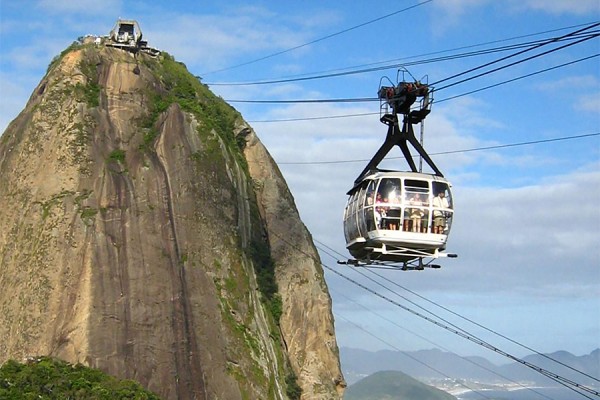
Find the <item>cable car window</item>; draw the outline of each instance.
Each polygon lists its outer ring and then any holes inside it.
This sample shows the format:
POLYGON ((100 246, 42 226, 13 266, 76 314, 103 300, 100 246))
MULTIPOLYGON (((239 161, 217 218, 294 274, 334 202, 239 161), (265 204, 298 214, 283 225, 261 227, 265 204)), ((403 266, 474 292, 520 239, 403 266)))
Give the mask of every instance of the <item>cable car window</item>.
POLYGON ((364 182, 361 186, 361 187, 358 193, 359 193, 359 195, 357 201, 358 201, 357 206, 360 207, 364 205, 366 196, 365 197, 367 186, 367 182, 364 182))
POLYGON ((418 193, 428 193, 429 191, 429 183, 428 181, 420 180, 406 179, 405 182, 405 189, 407 192, 418 193))
POLYGON ((375 202, 375 192, 377 181, 373 180, 372 180, 370 181, 369 181, 366 193, 365 201, 364 205, 367 206, 373 205, 375 202))
POLYGON ((347 243, 351 241, 352 240, 350 235, 349 228, 348 219, 350 207, 348 202, 345 208, 344 213, 344 232, 345 238, 347 243))
POLYGON ((439 182, 434 182, 436 181, 432 182, 433 188, 433 197, 438 196, 439 192, 443 192, 448 204, 446 207, 451 209, 453 208, 451 192, 450 193, 449 187, 447 183, 439 182))
POLYGON ((450 228, 452 215, 451 197, 449 188, 447 184, 438 182, 433 182, 433 194, 434 196, 432 201, 433 215, 433 224, 432 233, 437 234, 447 234, 450 228))
POLYGON ((346 207, 345 216, 344 231, 348 241, 350 241, 356 238, 356 226, 354 214, 355 206, 354 208, 357 192, 355 192, 349 197, 348 202, 346 207))
POLYGON ((362 236, 366 234, 367 230, 367 224, 365 218, 364 209, 364 205, 367 201, 367 187, 369 183, 368 181, 364 181, 361 186, 357 203, 357 215, 356 213, 358 231, 358 235, 362 236))
POLYGON ((350 209, 348 218, 349 226, 349 233, 351 237, 358 237, 358 227, 356 217, 357 208, 359 193, 357 190, 351 197, 350 209))
POLYGON ((381 215, 381 228, 389 230, 399 230, 401 221, 400 222, 401 212, 401 201, 402 197, 401 192, 401 182, 399 178, 383 178, 379 184, 378 195, 381 195, 381 201, 383 205, 378 208, 381 215))
POLYGON ((392 203, 394 202, 398 202, 401 197, 401 184, 399 178, 382 178, 379 185, 378 194, 380 194, 384 202, 388 202, 392 203))
POLYGON ((377 180, 371 180, 368 185, 365 198, 364 209, 364 218, 366 225, 367 231, 371 231, 379 229, 381 219, 379 214, 376 210, 375 204, 376 202, 376 194, 377 180))
POLYGON ((429 195, 430 191, 429 186, 429 181, 423 180, 405 179, 404 183, 405 195, 404 221, 403 230, 408 232, 421 233, 428 233, 430 224, 429 199, 429 195))

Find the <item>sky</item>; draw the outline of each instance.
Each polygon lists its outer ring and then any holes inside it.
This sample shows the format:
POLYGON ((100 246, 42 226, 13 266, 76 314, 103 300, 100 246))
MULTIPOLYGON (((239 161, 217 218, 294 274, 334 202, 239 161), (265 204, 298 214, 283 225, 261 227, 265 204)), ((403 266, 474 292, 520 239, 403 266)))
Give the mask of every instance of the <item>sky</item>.
MULTIPOLYGON (((560 41, 514 56, 525 47, 493 51, 489 50, 559 37, 600 21, 600 0, 451 0, 374 2, 280 1, 176 1, 64 0, 14 1, 0 0, 0 133, 19 114, 53 58, 83 34, 107 35, 118 18, 136 19, 149 45, 168 52, 245 116, 278 164, 289 186, 301 216, 319 247, 332 299, 338 346, 372 350, 388 349, 406 351, 436 348, 464 355, 482 355, 501 364, 510 361, 423 318, 443 318, 442 325, 456 326, 518 358, 531 353, 525 346, 543 353, 561 350, 584 356, 600 346, 600 39, 560 41), (413 76, 434 86, 434 105, 423 126, 424 146, 453 186, 455 215, 447 249, 459 257, 439 259, 442 269, 408 272, 359 269, 336 264, 336 260, 348 258, 341 225, 347 190, 385 139, 386 126, 379 122, 379 102, 246 103, 235 100, 311 100, 375 98, 380 85, 402 79, 401 66, 413 76), (275 85, 263 82, 285 80, 275 85)), ((402 170, 408 169, 399 151, 392 151, 381 167, 402 170)))

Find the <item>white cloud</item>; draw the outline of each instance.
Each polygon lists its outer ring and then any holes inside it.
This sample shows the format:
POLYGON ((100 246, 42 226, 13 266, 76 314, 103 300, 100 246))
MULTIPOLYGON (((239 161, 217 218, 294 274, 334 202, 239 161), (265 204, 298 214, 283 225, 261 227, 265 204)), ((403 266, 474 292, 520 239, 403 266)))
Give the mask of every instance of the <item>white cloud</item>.
POLYGON ((562 91, 585 90, 591 88, 597 88, 600 84, 598 77, 591 75, 584 75, 580 76, 567 76, 560 79, 549 81, 538 85, 539 88, 552 94, 562 91))
MULTIPOLYGON (((502 4, 496 4, 506 6, 510 9, 522 11, 527 10, 541 11, 550 14, 569 14, 582 15, 590 13, 598 13, 600 10, 600 3, 596 0, 554 0, 550 1, 544 0, 510 0, 502 4)), ((485 7, 497 2, 490 0, 447 0, 435 4, 435 6, 445 11, 450 18, 455 19, 462 16, 467 16, 471 9, 485 7)))
MULTIPOLYGON (((270 54, 286 50, 310 41, 311 32, 298 24, 288 24, 279 19, 274 20, 260 8, 252 7, 246 9, 245 13, 237 12, 226 15, 189 15, 173 14, 160 16, 160 23, 155 20, 152 26, 161 28, 149 29, 147 36, 154 46, 166 49, 178 59, 184 61, 188 66, 201 65, 206 69, 217 69, 230 66, 237 59, 242 59, 246 62, 259 58, 255 54, 264 54, 268 59, 270 54), (173 27, 177 29, 168 29, 173 27)), ((260 71, 260 62, 256 62, 257 67, 260 71)), ((211 72, 207 70, 199 72, 211 72)))
POLYGON ((497 275, 509 272, 502 280, 511 281, 511 287, 530 285, 525 278, 538 276, 535 282, 541 286, 557 277, 547 277, 544 271, 552 271, 561 275, 571 275, 562 283, 579 282, 583 285, 600 262, 600 252, 595 244, 600 234, 600 210, 597 205, 600 201, 600 173, 596 164, 587 168, 595 172, 577 173, 560 176, 534 186, 510 189, 488 188, 457 189, 457 215, 453 243, 463 250, 474 263, 479 258, 496 267, 487 269, 489 274, 497 275), (581 275, 564 273, 573 268, 577 268, 581 275))
POLYGON ((575 1, 569 0, 555 0, 551 1, 543 0, 521 0, 512 2, 520 8, 529 8, 538 11, 542 11, 551 14, 559 15, 562 14, 569 14, 582 15, 590 13, 596 13, 600 12, 600 3, 596 0, 579 0, 575 1))
POLYGON ((105 0, 101 1, 93 0, 80 0, 76 1, 66 0, 39 0, 38 6, 48 13, 57 14, 74 14, 97 15, 114 15, 120 12, 122 3, 121 0, 105 0))
POLYGON ((580 76, 570 76, 550 82, 546 82, 537 86, 541 90, 551 96, 557 96, 557 93, 567 93, 570 95, 564 98, 571 102, 573 110, 578 111, 582 111, 600 114, 600 81, 597 76, 589 75, 582 75, 580 76))
POLYGON ((506 0, 501 2, 493 0, 446 0, 439 2, 433 2, 431 10, 431 28, 436 36, 441 37, 447 34, 449 30, 466 25, 473 24, 472 19, 477 17, 483 10, 493 9, 495 13, 509 15, 523 14, 529 12, 539 13, 543 15, 562 16, 585 16, 596 17, 600 12, 600 2, 595 0, 506 0))
POLYGON ((574 108, 576 109, 583 110, 589 112, 597 114, 595 115, 600 115, 600 91, 595 93, 586 95, 579 97, 579 98, 574 108))

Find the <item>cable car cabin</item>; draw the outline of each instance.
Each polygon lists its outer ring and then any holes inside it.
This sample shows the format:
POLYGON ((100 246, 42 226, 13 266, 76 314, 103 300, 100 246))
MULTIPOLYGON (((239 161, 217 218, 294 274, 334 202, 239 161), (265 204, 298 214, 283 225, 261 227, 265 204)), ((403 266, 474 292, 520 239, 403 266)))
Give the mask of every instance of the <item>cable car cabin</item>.
POLYGON ((114 42, 113 46, 118 47, 120 46, 125 47, 137 47, 142 38, 142 33, 136 20, 123 20, 119 19, 113 29, 109 35, 110 39, 114 42))
POLYGON ((344 230, 347 248, 352 256, 358 260, 399 263, 405 263, 426 257, 435 258, 447 255, 439 252, 444 250, 452 222, 453 212, 452 196, 449 182, 441 176, 416 172, 398 172, 378 170, 367 175, 348 192, 349 197, 344 214, 344 230))
POLYGON ((108 35, 108 39, 105 43, 106 46, 112 47, 131 52, 135 54, 139 51, 143 52, 153 57, 157 57, 160 53, 158 49, 148 46, 146 41, 142 39, 143 35, 138 23, 134 20, 125 20, 119 19, 114 27, 108 35))

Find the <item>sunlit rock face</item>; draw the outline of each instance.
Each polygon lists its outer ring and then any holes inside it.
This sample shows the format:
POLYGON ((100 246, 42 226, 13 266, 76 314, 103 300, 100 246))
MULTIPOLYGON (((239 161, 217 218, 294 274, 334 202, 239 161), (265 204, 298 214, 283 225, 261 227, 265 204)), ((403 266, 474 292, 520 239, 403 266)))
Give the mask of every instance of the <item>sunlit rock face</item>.
POLYGON ((0 363, 33 355, 48 355, 98 368, 110 374, 138 381, 165 399, 268 399, 299 398, 306 399, 340 399, 345 384, 341 375, 329 295, 311 237, 301 221, 285 181, 266 149, 240 115, 200 83, 166 53, 157 57, 89 44, 72 46, 55 59, 26 106, 0 138, 0 363))

